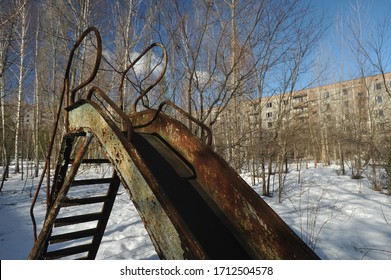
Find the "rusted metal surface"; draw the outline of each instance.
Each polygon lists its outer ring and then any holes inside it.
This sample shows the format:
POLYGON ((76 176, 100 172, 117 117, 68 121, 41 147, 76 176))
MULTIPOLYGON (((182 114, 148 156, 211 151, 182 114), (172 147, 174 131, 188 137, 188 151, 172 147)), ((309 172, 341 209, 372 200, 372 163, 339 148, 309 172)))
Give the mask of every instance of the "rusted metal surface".
POLYGON ((197 190, 199 186, 196 175, 193 169, 186 160, 175 152, 159 135, 153 134, 148 134, 134 133, 133 144, 137 149, 148 167, 158 182, 160 191, 164 193, 174 206, 182 219, 184 224, 190 229, 195 238, 201 245, 209 259, 250 259, 251 257, 242 245, 237 240, 230 229, 206 202, 204 198, 197 190))
MULTIPOLYGON (((42 257, 58 212, 89 144, 92 134, 98 139, 128 192, 141 217, 159 256, 164 259, 192 259, 225 258, 217 251, 227 243, 227 247, 236 244, 235 251, 230 257, 262 259, 318 259, 318 257, 240 177, 228 164, 211 149, 212 134, 209 128, 170 101, 163 102, 157 110, 148 110, 137 113, 137 104, 163 77, 167 64, 167 52, 161 44, 153 44, 129 65, 122 74, 120 85, 120 100, 124 99, 122 89, 127 72, 152 48, 159 47, 163 50, 164 67, 158 78, 137 97, 133 105, 134 114, 129 117, 123 113, 122 102, 118 107, 99 87, 91 87, 86 98, 75 102, 76 92, 90 83, 96 76, 100 63, 102 51, 102 43, 98 30, 92 26, 82 34, 71 51, 65 75, 63 91, 61 95, 44 170, 37 189, 30 212, 36 232, 33 208, 45 176, 47 180, 47 199, 48 211, 44 226, 29 257, 34 259, 42 257), (65 117, 66 128, 69 133, 85 133, 87 137, 86 143, 75 157, 70 171, 58 169, 55 181, 58 185, 50 193, 50 160, 64 100, 66 100, 67 111, 65 117), (86 36, 92 32, 96 35, 97 53, 94 67, 90 76, 78 86, 69 91, 69 74, 74 53, 86 36), (169 105, 207 132, 207 142, 203 143, 183 124, 162 113, 163 107, 169 105), (207 246, 210 242, 207 228, 200 229, 202 222, 185 203, 196 197, 194 207, 202 204, 203 213, 210 226, 220 225, 213 228, 214 240, 220 244, 210 251, 207 246), (113 120, 91 99, 94 94, 106 101, 120 117, 123 127, 119 128, 113 120), (223 241, 219 240, 218 228, 225 230, 223 241), (160 176, 160 168, 171 175, 160 176), (123 130, 127 130, 127 137, 123 136, 123 130), (156 163, 154 156, 161 158, 156 163), (192 222, 198 219, 198 224, 192 222)), ((56 251, 45 256, 49 258, 92 249, 90 244, 56 251)), ((87 232, 76 232, 65 236, 61 235, 54 238, 55 242, 77 236, 84 236, 87 232)), ((76 219, 87 219, 92 217, 84 215, 76 219)))
POLYGON ((29 256, 30 259, 57 259, 65 257, 78 257, 74 254, 83 254, 82 259, 95 259, 115 200, 120 183, 120 180, 115 171, 112 177, 106 178, 98 178, 75 180, 75 177, 80 164, 85 163, 83 159, 90 144, 93 136, 91 133, 79 133, 69 134, 64 136, 62 146, 61 152, 55 174, 53 187, 51 194, 51 204, 41 232, 29 256), (106 194, 98 196, 88 197, 67 197, 68 190, 72 187, 87 186, 102 185, 109 184, 106 194), (98 212, 95 206, 91 211, 84 205, 102 205, 98 212), (54 229, 58 227, 68 227, 63 231, 67 232, 58 234, 54 229), (85 228, 87 222, 97 223, 94 228, 85 228), (76 151, 75 158, 71 160, 70 157, 73 151, 76 151), (76 141, 77 137, 85 138, 84 141, 76 141), (69 216, 63 217, 65 211, 69 216), (52 247, 51 244, 57 244, 57 247, 52 247), (57 217, 59 213, 62 213, 62 217, 57 217), (79 241, 76 243, 69 243, 76 240, 79 241), (67 167, 72 163, 71 168, 67 167))
POLYGON ((53 180, 53 184, 49 194, 49 203, 47 207, 49 209, 56 198, 65 180, 69 165, 69 161, 72 150, 73 143, 75 139, 75 135, 65 135, 63 139, 59 156, 57 163, 53 180))
POLYGON ((93 135, 88 133, 85 140, 84 144, 77 154, 76 154, 74 162, 70 170, 65 179, 63 184, 66 187, 62 187, 58 193, 56 198, 52 206, 47 214, 42 230, 39 235, 29 255, 28 259, 40 259, 44 257, 44 253, 47 242, 52 231, 52 227, 59 212, 61 207, 62 202, 65 198, 69 190, 71 183, 73 180, 85 154, 92 139, 93 135))
POLYGON ((212 144, 213 139, 212 132, 209 127, 208 127, 197 119, 192 116, 187 112, 183 110, 183 109, 179 107, 171 101, 169 100, 164 100, 159 106, 156 113, 156 116, 161 112, 164 106, 169 106, 171 107, 193 122, 200 126, 202 130, 206 131, 207 135, 207 140, 206 144, 209 146, 213 145, 212 144))
POLYGON ((95 259, 108 222, 120 184, 120 179, 115 171, 114 171, 106 197, 101 212, 101 216, 99 220, 96 228, 97 232, 94 235, 92 241, 92 248, 88 251, 87 259, 95 259))
MULTIPOLYGON (((199 140, 181 123, 153 110, 148 110, 132 116, 133 130, 138 133, 156 134, 163 138, 170 146, 175 148, 190 165, 198 182, 197 191, 215 213, 232 233, 251 258, 258 259, 318 259, 316 255, 281 219, 240 177, 236 172, 209 147, 199 140)), ((163 258, 173 259, 188 258, 205 258, 209 257, 182 218, 178 210, 167 196, 135 147, 123 136, 118 128, 104 113, 97 104, 90 101, 81 101, 70 109, 70 128, 75 131, 93 131, 98 138, 119 174, 143 220, 159 255, 163 258)))
POLYGON ((159 134, 170 146, 175 148, 193 167, 200 185, 198 190, 209 204, 232 230, 236 237, 254 259, 318 259, 318 257, 255 192, 228 164, 209 147, 201 142, 181 123, 161 113, 157 114, 155 110, 148 110, 132 116, 132 120, 135 132, 153 134, 159 134))
POLYGON ((133 145, 126 138, 115 124, 94 101, 81 100, 69 108, 70 129, 73 131, 92 131, 98 139, 121 179, 140 215, 149 234, 159 256, 163 259, 203 259, 207 258, 205 253, 183 221, 175 208, 166 196, 161 190, 158 183, 149 169, 133 145))
POLYGON ((126 126, 122 129, 126 129, 127 135, 127 140, 131 142, 132 130, 133 132, 132 125, 132 124, 129 118, 112 100, 98 87, 94 86, 89 91, 87 96, 87 100, 91 100, 93 94, 95 93, 99 94, 100 99, 101 98, 110 105, 115 112, 121 117, 123 125, 126 126))
MULTIPOLYGON (((71 105, 74 101, 76 92, 93 81, 98 71, 102 55, 102 40, 99 31, 94 27, 89 27, 80 36, 71 50, 68 61, 65 73, 62 92, 60 96, 55 119, 52 130, 48 150, 46 156, 44 168, 37 186, 30 209, 30 215, 33 225, 34 240, 37 241, 37 228, 34 213, 34 208, 43 183, 46 176, 46 198, 47 212, 50 205, 50 172, 51 158, 61 116, 63 112, 63 104, 65 98, 65 105, 69 106, 69 100, 71 100, 71 105), (88 34, 93 33, 95 34, 97 43, 96 47, 97 49, 95 64, 90 76, 84 81, 82 83, 71 90, 71 94, 69 96, 69 78, 73 57, 76 50, 88 34)), ((65 126, 68 130, 68 117, 66 112, 65 117, 65 126)))
MULTIPOLYGON (((102 40, 99 31, 94 27, 90 27, 84 31, 80 36, 71 51, 70 54, 65 74, 64 83, 64 90, 66 94, 68 94, 67 90, 69 87, 69 79, 70 69, 72 62, 74 54, 76 50, 89 33, 93 32, 95 35, 97 43, 96 48, 97 53, 96 54, 95 63, 92 71, 89 77, 81 83, 72 89, 70 91, 69 101, 70 103, 66 103, 66 106, 72 105, 75 101, 76 92, 83 88, 92 82, 96 76, 97 72, 98 72, 102 56, 102 40)), ((68 102, 68 97, 66 101, 68 102)))

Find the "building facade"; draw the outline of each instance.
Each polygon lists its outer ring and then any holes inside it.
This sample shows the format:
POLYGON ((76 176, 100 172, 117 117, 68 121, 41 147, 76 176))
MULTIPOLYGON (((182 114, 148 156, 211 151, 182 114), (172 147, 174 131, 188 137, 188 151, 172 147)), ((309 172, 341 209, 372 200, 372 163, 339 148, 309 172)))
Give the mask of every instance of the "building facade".
POLYGON ((215 137, 215 148, 229 161, 239 161, 235 166, 241 168, 249 158, 260 157, 279 157, 281 151, 289 158, 311 157, 318 160, 327 161, 344 157, 351 157, 357 153, 364 154, 365 150, 377 140, 375 136, 387 134, 391 131, 391 73, 350 80, 322 86, 305 89, 300 91, 265 97, 260 100, 249 100, 240 102, 239 106, 227 108, 213 129, 215 137))

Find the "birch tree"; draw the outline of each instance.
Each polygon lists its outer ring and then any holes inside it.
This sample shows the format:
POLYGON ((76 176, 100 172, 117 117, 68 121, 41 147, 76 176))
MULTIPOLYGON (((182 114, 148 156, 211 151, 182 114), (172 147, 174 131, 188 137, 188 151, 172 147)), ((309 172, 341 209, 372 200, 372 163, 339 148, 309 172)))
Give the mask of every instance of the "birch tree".
MULTIPOLYGON (((389 115, 390 111, 387 106, 379 107, 383 104, 389 104, 391 97, 391 86, 386 74, 390 64, 390 55, 389 53, 390 43, 387 39, 389 33, 391 29, 391 19, 390 15, 391 5, 384 8, 384 14, 379 16, 379 20, 372 24, 368 30, 367 26, 362 24, 365 20, 350 23, 351 40, 348 43, 357 63, 357 69, 360 71, 365 89, 366 111, 359 115, 356 121, 361 121, 364 127, 369 133, 369 138, 365 135, 360 135, 359 142, 360 146, 356 168, 360 173, 365 166, 362 166, 361 159, 365 164, 372 163, 371 173, 370 176, 372 180, 373 186, 377 191, 387 187, 389 195, 391 192, 391 147, 390 143, 391 137, 389 131, 390 127, 389 122, 385 116, 389 115), (374 72, 380 75, 381 79, 374 81, 365 78, 374 72), (379 183, 378 176, 379 178, 377 167, 386 174, 386 179, 379 183), (359 153, 364 150, 364 157, 359 153)), ((369 7, 357 1, 356 5, 351 7, 353 13, 360 18, 369 7)))
POLYGON ((23 84, 26 72, 26 67, 25 63, 27 40, 27 35, 29 22, 27 17, 28 13, 27 0, 23 0, 22 2, 19 2, 22 7, 20 15, 20 24, 18 32, 18 42, 19 54, 20 58, 18 66, 18 81, 17 100, 17 104, 15 122, 15 153, 14 157, 15 161, 15 174, 20 172, 19 158, 20 146, 20 140, 21 118, 22 103, 23 93, 23 84))
POLYGON ((9 147, 7 142, 6 113, 5 107, 6 97, 6 76, 10 65, 9 60, 9 55, 11 43, 13 39, 13 28, 15 19, 18 14, 18 9, 13 10, 14 6, 6 2, 2 2, 0 5, 0 93, 1 127, 1 152, 2 150, 1 157, 2 161, 3 171, 1 182, 0 191, 1 191, 4 182, 8 176, 10 154, 9 147))
POLYGON ((41 26, 40 22, 39 13, 38 15, 35 36, 35 58, 34 69, 35 73, 34 80, 34 104, 35 102, 34 111, 34 149, 35 165, 34 174, 35 178, 39 176, 39 166, 40 154, 39 150, 40 148, 39 144, 40 118, 40 108, 41 110, 40 101, 40 87, 39 54, 39 47, 40 49, 39 40, 39 31, 41 26))

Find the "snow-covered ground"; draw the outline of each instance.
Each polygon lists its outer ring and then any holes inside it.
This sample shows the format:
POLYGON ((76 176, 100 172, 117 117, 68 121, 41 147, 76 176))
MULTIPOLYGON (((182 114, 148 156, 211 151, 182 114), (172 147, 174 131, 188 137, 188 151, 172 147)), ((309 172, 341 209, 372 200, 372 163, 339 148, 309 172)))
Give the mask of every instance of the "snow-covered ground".
MULTIPOLYGON (((391 259, 391 196, 371 190, 371 183, 366 179, 354 180, 348 175, 338 175, 339 166, 334 166, 302 168, 300 173, 293 165, 285 179, 282 203, 278 203, 278 195, 271 197, 263 197, 266 201, 299 236, 323 259, 343 260, 362 259, 391 259)), ((254 187, 257 192, 261 194, 262 188, 261 184, 254 187)), ((276 175, 275 181, 279 180, 276 175)))
MULTIPOLYGON (((265 197, 266 202, 292 227, 301 238, 309 244, 322 259, 391 259, 391 196, 372 191, 368 179, 354 180, 347 175, 338 175, 338 166, 334 166, 302 168, 300 174, 293 165, 290 172, 286 175, 282 203, 278 203, 277 193, 274 197, 265 197)), ((11 178, 6 181, 0 196, 0 259, 26 259, 33 244, 32 224, 30 220, 29 211, 31 200, 30 189, 35 190, 38 179, 21 180, 19 175, 11 174, 11 178)), ((125 190, 121 187, 118 195, 101 245, 96 259, 159 259, 142 223, 125 190)), ((44 198, 42 195, 35 210, 38 224, 41 225, 45 212, 44 198)), ((85 172, 86 176, 91 172, 95 173, 101 170, 95 169, 85 172)), ((257 185, 253 188, 261 194, 261 186, 257 185)), ((244 179, 249 180, 248 176, 244 173, 244 179)))

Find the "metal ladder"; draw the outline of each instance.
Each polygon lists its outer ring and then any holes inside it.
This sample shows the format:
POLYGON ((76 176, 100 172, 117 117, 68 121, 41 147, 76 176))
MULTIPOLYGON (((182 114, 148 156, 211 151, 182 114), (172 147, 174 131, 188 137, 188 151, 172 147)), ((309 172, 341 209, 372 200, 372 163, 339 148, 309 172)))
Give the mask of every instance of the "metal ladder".
POLYGON ((52 187, 50 191, 50 201, 44 225, 36 243, 28 258, 35 259, 59 259, 63 258, 82 259, 95 259, 115 200, 120 183, 120 179, 114 170, 112 177, 100 178, 78 179, 78 171, 80 166, 84 164, 94 164, 111 163, 106 159, 83 159, 94 135, 87 133, 74 133, 63 136, 60 154, 58 159, 52 187))
MULTIPOLYGON (((93 137, 91 133, 79 132, 71 132, 69 120, 69 112, 76 103, 76 93, 91 83, 97 74, 102 56, 102 42, 100 34, 96 27, 91 26, 80 35, 70 52, 65 74, 62 92, 60 96, 45 163, 30 209, 30 214, 33 224, 34 246, 27 259, 56 259, 74 256, 83 259, 94 259, 96 255, 108 221, 120 183, 120 179, 114 170, 111 178, 96 178, 80 180, 76 178, 77 172, 81 164, 102 163, 109 163, 108 159, 83 159, 93 137), (74 55, 76 50, 90 32, 96 39, 96 56, 94 65, 89 77, 75 87, 70 88, 70 71, 74 55), (40 192, 44 183, 46 178, 46 198, 47 212, 42 230, 37 238, 37 225, 34 214, 34 209, 40 192), (65 112, 65 129, 68 134, 63 139, 60 154, 54 176, 53 183, 51 183, 51 160, 59 129, 59 122, 65 112), (91 197, 74 197, 70 195, 74 189, 98 187, 106 185, 107 189, 105 194, 91 197), (83 139, 83 143, 79 148, 75 148, 76 139, 83 139), (100 208, 91 212, 87 212, 87 208, 95 208, 96 204, 100 208), (84 207, 84 211, 75 209, 84 207), (90 224, 85 228, 81 228, 86 224, 90 224), (74 158, 70 157, 75 154, 74 158)), ((119 90, 119 106, 98 87, 94 86, 89 89, 86 97, 78 100, 90 102, 93 96, 106 102, 114 112, 109 112, 110 117, 115 112, 120 118, 119 128, 127 135, 127 141, 131 141, 131 136, 133 129, 132 123, 128 116, 123 112, 123 89, 126 75, 141 58, 153 48, 158 47, 162 49, 163 55, 163 69, 154 82, 145 89, 135 101, 133 106, 135 110, 139 101, 162 79, 167 67, 167 51, 161 43, 154 43, 147 48, 122 72, 119 90)))

